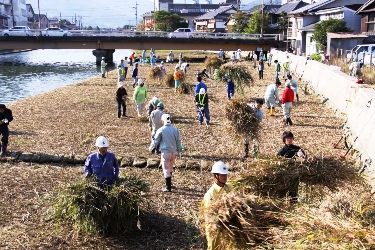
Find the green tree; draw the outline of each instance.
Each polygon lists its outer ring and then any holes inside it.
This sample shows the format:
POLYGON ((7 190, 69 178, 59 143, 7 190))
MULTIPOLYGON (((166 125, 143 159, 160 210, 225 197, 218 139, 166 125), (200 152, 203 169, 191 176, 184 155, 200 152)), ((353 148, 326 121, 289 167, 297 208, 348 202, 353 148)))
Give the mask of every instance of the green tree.
POLYGON ((312 39, 317 42, 317 46, 318 50, 325 51, 327 46, 327 32, 333 32, 331 33, 338 32, 350 32, 354 31, 346 26, 346 21, 342 19, 331 19, 330 17, 330 19, 322 21, 314 26, 314 30, 313 34, 312 39))
POLYGON ((71 21, 70 23, 67 19, 61 19, 60 21, 60 25, 71 25, 71 21))
MULTIPOLYGON (((256 10, 251 16, 244 31, 249 34, 259 34, 261 33, 262 21, 262 14, 261 10, 256 10)), ((263 16, 263 34, 269 33, 270 31, 269 23, 270 21, 270 17, 268 13, 264 13, 263 16)))
POLYGON ((184 20, 184 19, 176 14, 171 14, 170 12, 161 10, 163 11, 158 11, 154 14, 156 23, 156 30, 161 31, 172 31, 178 28, 184 28, 188 26, 188 25, 184 20))
POLYGON ((229 27, 230 31, 231 32, 242 33, 244 32, 250 17, 250 14, 247 13, 240 10, 238 12, 234 14, 231 18, 234 22, 234 25, 229 27))
POLYGON ((282 32, 283 35, 285 35, 285 31, 288 27, 288 20, 287 13, 284 11, 283 10, 280 14, 280 17, 279 17, 277 22, 279 26, 279 28, 282 32))

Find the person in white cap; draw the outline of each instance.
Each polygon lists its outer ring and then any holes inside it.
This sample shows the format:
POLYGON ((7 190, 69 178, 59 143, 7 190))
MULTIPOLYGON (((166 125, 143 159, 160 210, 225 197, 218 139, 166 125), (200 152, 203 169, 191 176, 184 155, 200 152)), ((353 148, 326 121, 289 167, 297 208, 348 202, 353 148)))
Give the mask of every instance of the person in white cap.
POLYGON ((103 136, 99 136, 96 141, 96 145, 99 151, 88 156, 85 162, 84 169, 87 178, 93 174, 97 177, 97 181, 100 187, 104 187, 107 185, 111 185, 118 178, 119 174, 119 167, 118 162, 114 153, 108 151, 109 144, 107 139, 103 136))
POLYGON ((137 105, 137 109, 138 117, 142 116, 142 110, 144 109, 146 100, 147 100, 147 95, 148 95, 146 86, 144 86, 144 82, 143 79, 138 79, 138 85, 135 89, 133 94, 133 98, 137 105))
POLYGON ((171 124, 171 119, 169 114, 162 114, 161 119, 163 126, 157 130, 153 140, 148 151, 152 151, 157 145, 160 145, 161 155, 161 161, 162 165, 163 173, 165 180, 166 187, 161 190, 164 192, 171 192, 172 181, 171 180, 173 167, 177 156, 181 156, 181 140, 179 130, 171 124))
POLYGON ((107 63, 105 61, 105 57, 102 57, 101 64, 101 70, 102 78, 105 78, 106 69, 105 69, 107 65, 107 63))
POLYGON ((197 108, 198 114, 198 121, 199 121, 201 125, 203 121, 203 117, 204 119, 205 117, 206 125, 208 125, 210 120, 210 116, 208 102, 208 95, 205 90, 204 88, 201 88, 199 92, 195 97, 195 103, 197 108))
POLYGON ((118 88, 116 92, 116 100, 118 105, 117 114, 119 119, 121 116, 121 106, 122 108, 122 116, 125 117, 126 117, 126 102, 127 92, 125 88, 124 87, 124 83, 120 82, 118 84, 118 88))
MULTIPOLYGON (((231 174, 228 170, 228 166, 222 161, 218 161, 213 164, 211 173, 213 173, 214 179, 214 183, 206 193, 202 202, 201 208, 205 210, 210 208, 211 204, 221 197, 222 194, 230 192, 233 188, 229 185, 227 183, 228 174, 231 174)), ((215 239, 210 235, 212 223, 211 219, 207 216, 205 216, 205 224, 207 244, 208 245, 207 249, 211 250, 215 249, 219 249, 219 241, 217 238, 215 239)))
POLYGON ((294 93, 292 89, 291 88, 291 82, 286 82, 285 84, 285 88, 282 94, 282 98, 281 100, 285 124, 285 125, 289 125, 291 126, 293 124, 290 117, 292 109, 292 104, 294 101, 294 93))

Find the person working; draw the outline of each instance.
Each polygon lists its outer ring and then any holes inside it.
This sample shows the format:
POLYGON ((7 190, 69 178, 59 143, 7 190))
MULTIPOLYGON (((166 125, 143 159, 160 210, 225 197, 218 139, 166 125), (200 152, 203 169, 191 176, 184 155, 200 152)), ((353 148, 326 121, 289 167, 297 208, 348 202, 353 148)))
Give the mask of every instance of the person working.
POLYGON ((0 135, 2 135, 0 146, 1 156, 6 156, 6 152, 9 138, 9 129, 8 127, 10 122, 13 120, 12 111, 5 106, 4 104, 0 104, 0 135))

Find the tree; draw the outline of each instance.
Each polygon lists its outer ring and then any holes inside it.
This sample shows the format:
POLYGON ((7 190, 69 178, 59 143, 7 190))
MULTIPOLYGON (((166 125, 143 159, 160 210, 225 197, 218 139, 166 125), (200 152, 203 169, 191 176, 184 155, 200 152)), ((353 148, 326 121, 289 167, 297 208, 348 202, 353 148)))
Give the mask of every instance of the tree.
POLYGON ((322 51, 325 51, 327 46, 327 32, 352 32, 354 31, 346 26, 346 21, 342 19, 331 19, 330 17, 330 19, 322 21, 314 26, 314 30, 313 34, 312 39, 317 42, 317 48, 322 51))
POLYGON ((250 17, 250 14, 244 12, 240 10, 232 16, 231 19, 233 19, 234 23, 234 25, 232 26, 230 26, 230 32, 243 33, 246 27, 250 17))
POLYGON ((280 16, 277 22, 277 23, 279 27, 279 29, 283 30, 282 31, 282 34, 285 35, 285 31, 288 27, 288 20, 287 13, 284 11, 283 10, 280 14, 280 16))
POLYGON ((154 18, 156 22, 156 30, 163 31, 172 31, 178 28, 184 28, 188 26, 188 25, 184 20, 184 19, 176 14, 171 14, 170 12, 161 10, 163 11, 158 11, 154 14, 154 18))
MULTIPOLYGON (((262 19, 262 14, 261 10, 256 10, 251 16, 247 24, 247 26, 245 29, 245 33, 252 34, 259 34, 261 33, 262 19)), ((263 34, 269 33, 270 31, 269 23, 270 21, 270 17, 268 13, 264 13, 263 22, 263 34)))
POLYGON ((60 21, 60 25, 71 25, 71 21, 70 23, 67 19, 61 19, 60 21))

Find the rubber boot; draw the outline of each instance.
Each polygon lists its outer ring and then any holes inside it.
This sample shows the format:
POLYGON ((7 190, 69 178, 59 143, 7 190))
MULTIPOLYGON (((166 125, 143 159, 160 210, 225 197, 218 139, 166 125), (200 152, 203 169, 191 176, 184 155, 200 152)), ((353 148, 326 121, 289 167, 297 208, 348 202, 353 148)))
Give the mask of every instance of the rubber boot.
POLYGON ((272 108, 270 110, 270 115, 273 116, 275 115, 275 110, 276 109, 272 108))
POLYGON ((257 158, 258 148, 255 144, 253 147, 253 156, 255 160, 257 158))
POLYGON ((270 116, 270 108, 267 108, 267 112, 270 116))
POLYGON ((244 144, 245 148, 244 150, 244 154, 243 158, 247 158, 248 157, 249 149, 249 144, 244 144))
POLYGON ((1 156, 6 156, 6 152, 7 146, 5 146, 4 143, 1 147, 1 156))
POLYGON ((297 93, 296 96, 297 102, 299 102, 299 95, 297 93))
POLYGON ((161 190, 164 192, 171 192, 171 177, 167 177, 169 178, 165 178, 166 187, 161 190))
POLYGON ((291 118, 288 118, 288 123, 291 127, 293 124, 291 118))

